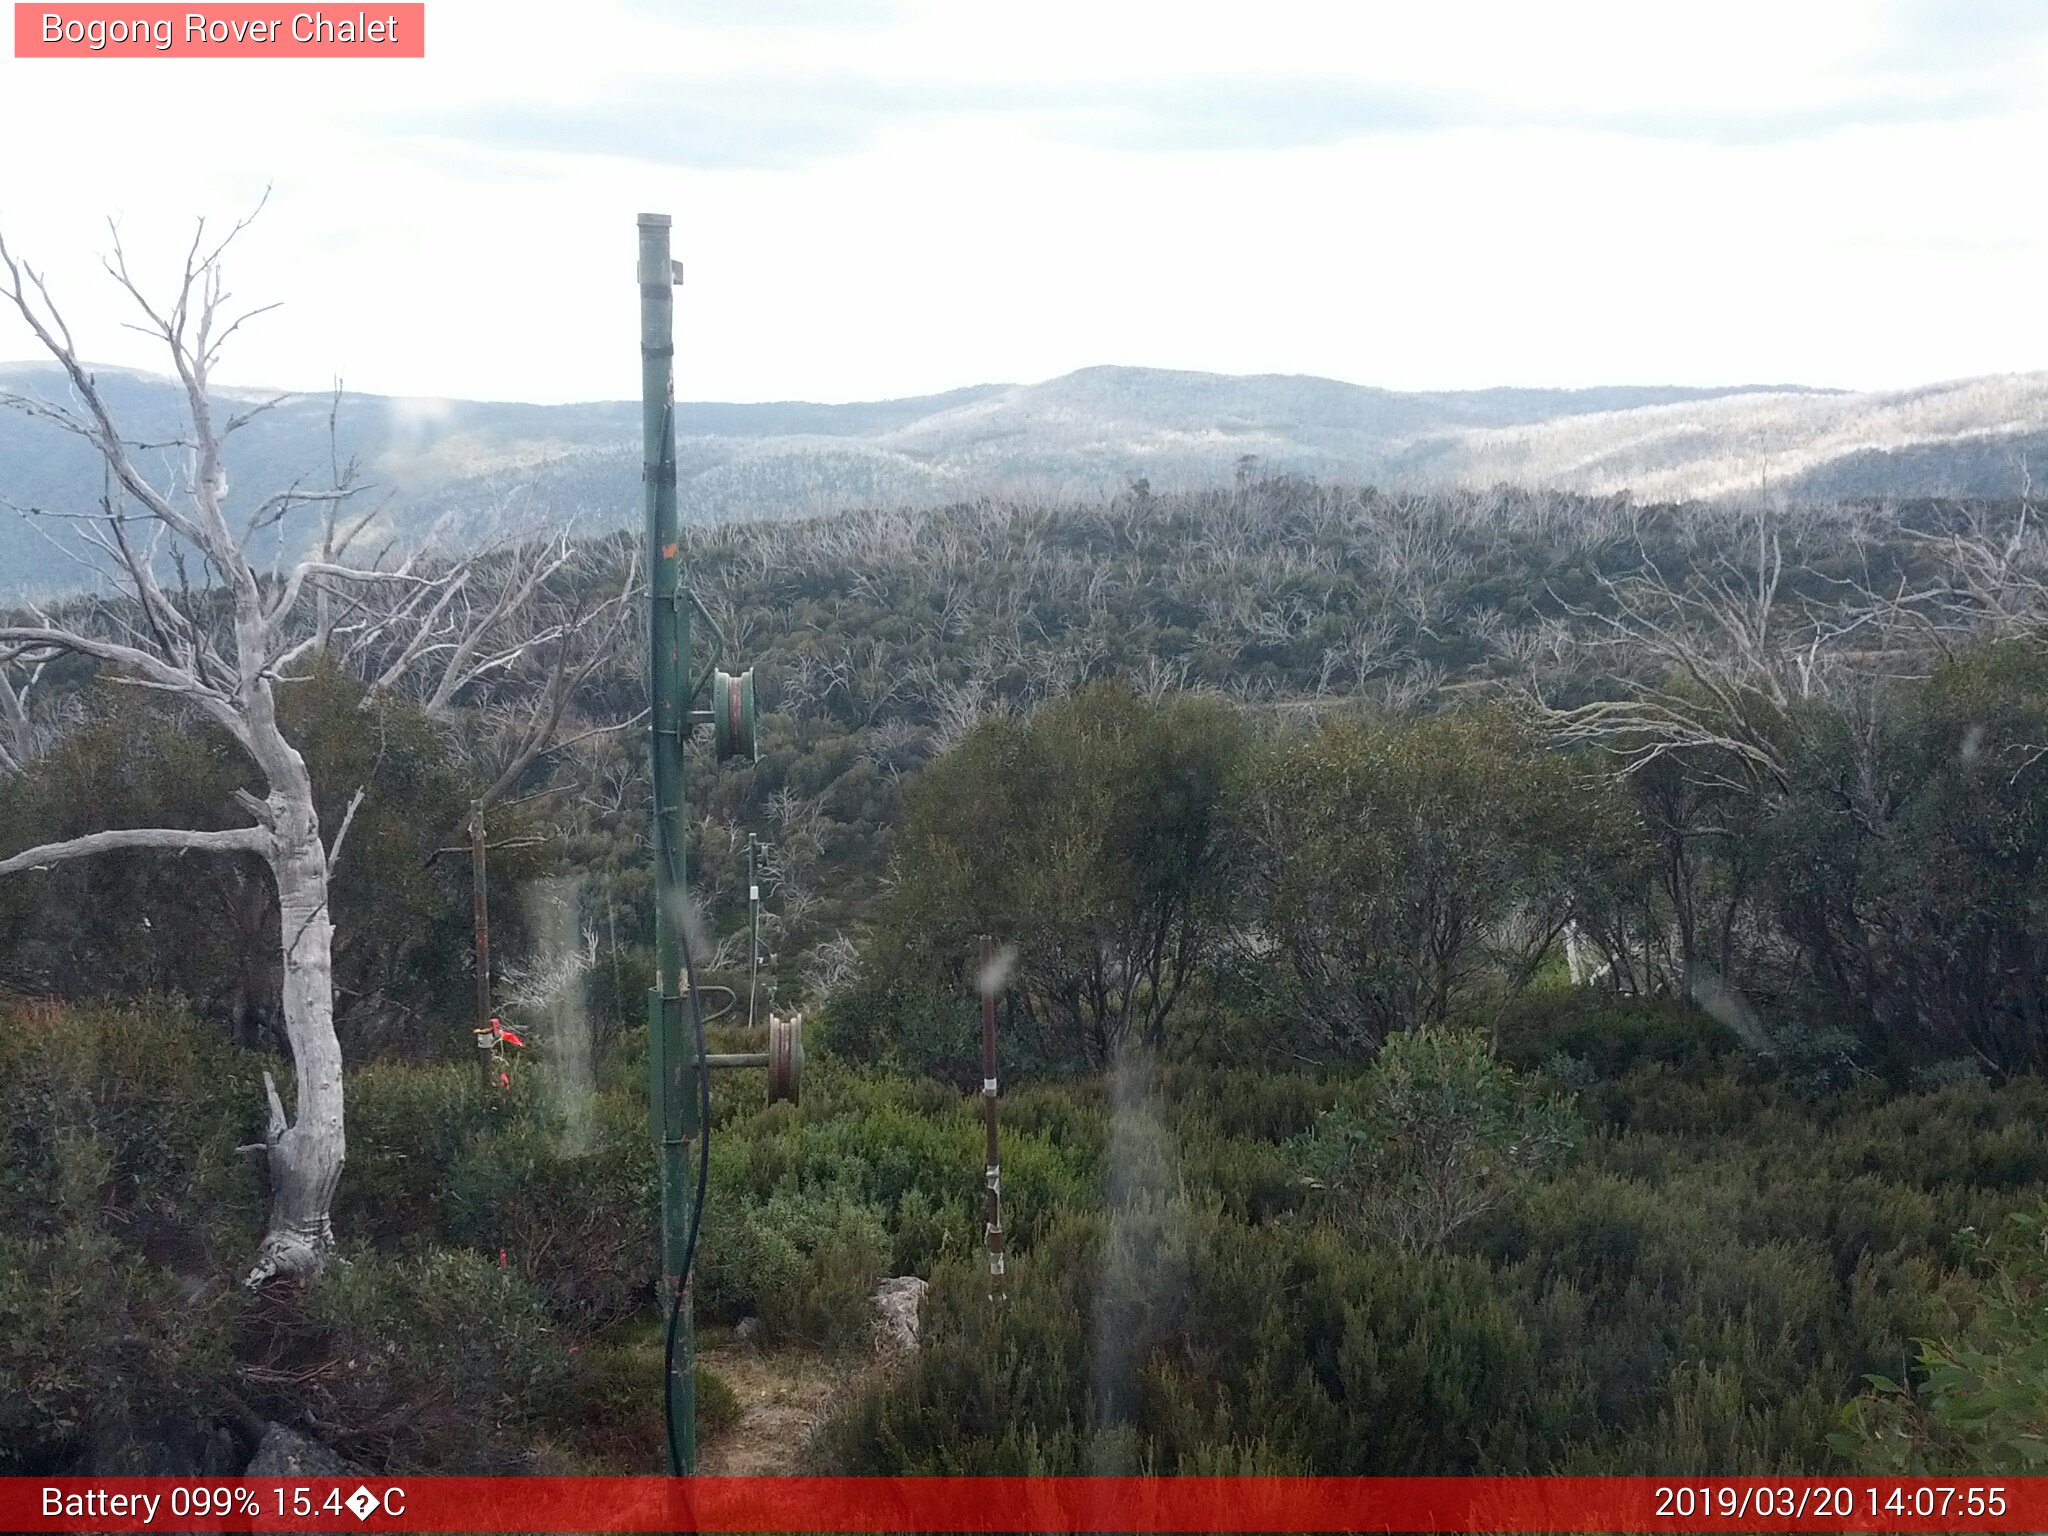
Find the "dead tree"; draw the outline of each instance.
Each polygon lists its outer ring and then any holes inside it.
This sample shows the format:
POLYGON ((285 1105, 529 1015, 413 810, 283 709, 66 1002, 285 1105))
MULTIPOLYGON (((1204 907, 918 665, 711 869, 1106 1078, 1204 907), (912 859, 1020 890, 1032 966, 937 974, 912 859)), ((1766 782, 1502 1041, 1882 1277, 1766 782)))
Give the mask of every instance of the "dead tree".
POLYGON ((1794 600, 1786 591, 1786 567, 1780 537, 1769 514, 1759 510, 1748 515, 1743 559, 1728 558, 1675 582, 1646 557, 1642 572, 1615 581, 1602 576, 1603 606, 1566 609, 1621 661, 1624 695, 1553 713, 1553 723, 1565 745, 1602 747, 1621 756, 1624 773, 1634 773, 1669 753, 1717 758, 1736 765, 1736 774, 1720 776, 1728 788, 1785 787, 1782 730, 1798 701, 1826 694, 1841 682, 1847 643, 1898 621, 1896 605, 1844 586, 1830 604, 1794 600), (1630 675, 1648 667, 1650 680, 1630 675))
POLYGON ((335 1030, 330 883, 367 786, 359 786, 331 836, 321 827, 306 761, 278 722, 278 690, 321 653, 384 636, 383 666, 365 675, 370 695, 410 685, 431 708, 445 709, 490 678, 524 678, 516 691, 529 705, 494 794, 560 739, 569 696, 595 665, 596 639, 630 602, 606 600, 599 625, 578 627, 568 612, 534 625, 534 596, 567 556, 552 544, 484 569, 482 558, 348 561, 362 518, 336 515, 358 492, 352 467, 336 463, 328 486, 290 489, 231 509, 223 447, 275 399, 225 413, 210 381, 223 345, 256 311, 232 313, 221 260, 247 219, 210 245, 201 220, 166 307, 152 301, 130 273, 117 233, 106 268, 140 312, 135 327, 164 345, 184 399, 180 435, 172 443, 139 444, 123 434, 43 277, 0 242, 0 292, 64 373, 69 401, 0 394, 2 404, 82 438, 104 462, 110 489, 97 514, 72 514, 112 580, 115 594, 0 627, 0 666, 15 702, 37 667, 63 652, 94 659, 103 679, 158 691, 217 727, 237 746, 262 788, 234 792, 246 825, 220 830, 133 828, 93 833, 0 856, 1 876, 118 850, 241 856, 268 872, 279 906, 284 1031, 294 1064, 296 1095, 291 1116, 266 1072, 266 1139, 246 1149, 266 1155, 272 1203, 250 1283, 318 1271, 334 1244, 329 1213, 346 1154, 341 1054, 335 1030), (283 548, 282 522, 311 508, 327 514, 313 557, 263 569, 253 551, 260 535, 283 548), (183 461, 175 476, 146 473, 143 453, 167 448, 183 461))

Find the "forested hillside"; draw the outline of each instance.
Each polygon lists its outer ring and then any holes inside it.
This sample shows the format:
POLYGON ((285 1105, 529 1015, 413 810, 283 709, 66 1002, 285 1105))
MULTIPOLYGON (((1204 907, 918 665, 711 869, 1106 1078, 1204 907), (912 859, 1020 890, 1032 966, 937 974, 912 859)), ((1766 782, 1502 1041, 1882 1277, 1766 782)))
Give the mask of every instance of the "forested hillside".
MULTIPOLYGON (((788 1467, 890 1471, 1674 1472, 2017 1465, 2048 1413, 2016 1365, 2037 1325, 1999 1300, 2041 1283, 2048 1019, 2048 543, 2022 504, 1933 502, 1752 509, 1515 492, 1404 495, 1247 471, 1231 489, 692 527, 690 579, 733 664, 756 667, 765 723, 758 762, 691 761, 702 982, 745 990, 745 844, 766 838, 769 974, 778 1008, 803 1007, 814 1061, 803 1104, 762 1109, 758 1080, 719 1079, 698 1302, 712 1347, 859 1355, 881 1276, 930 1279, 921 1349, 850 1386, 788 1467), (991 1304, 982 1271, 976 942, 1005 946, 1000 1008, 1010 1299, 991 1304), (1962 1413, 1938 1362, 2009 1391, 1989 1419, 1962 1413)), ((660 1455, 653 1168, 642 1095, 651 905, 639 635, 555 651, 633 580, 630 540, 615 536, 550 555, 495 551, 465 581, 544 614, 503 631, 504 670, 374 688, 432 627, 344 609, 292 661, 278 696, 329 827, 350 826, 330 891, 350 1145, 334 1211, 344 1264, 251 1290, 234 1283, 262 1219, 263 1074, 279 1067, 276 897, 240 855, 132 850, 0 877, 0 1468, 237 1469, 275 1422, 366 1468, 647 1470, 660 1455), (495 1094, 475 1071, 468 819, 485 794, 496 999, 530 1041, 495 1094), (521 755, 552 682, 574 677, 542 748, 521 755)), ((19 646, 7 661, 0 855, 114 826, 226 827, 251 777, 218 727, 92 661, 19 646)), ((82 603, 49 616, 91 629, 124 616, 82 603)))
MULTIPOLYGON (((861 508, 929 508, 994 496, 1035 502, 1104 499, 1139 480, 1162 492, 1229 486, 1243 469, 1423 490, 1504 485, 1657 501, 1751 496, 1817 502, 1849 497, 2015 497, 2048 443, 2048 380, 2038 374, 1999 376, 1875 394, 1771 384, 1708 389, 1668 386, 1403 392, 1304 376, 1239 376, 1105 365, 1030 384, 978 384, 930 396, 840 404, 679 401, 680 507, 686 521, 782 520, 861 508)), ((639 502, 638 402, 610 401, 548 405, 246 389, 220 391, 223 405, 248 417, 222 448, 236 495, 261 499, 353 463, 381 495, 368 537, 402 550, 460 537, 481 538, 540 514, 597 535, 630 523, 639 502)), ((89 551, 72 519, 105 492, 94 449, 38 411, 0 413, 0 500, 32 515, 0 519, 0 602, 78 590, 89 551)), ((173 379, 103 368, 96 386, 141 443, 144 468, 175 478, 182 395, 173 379)), ((62 401, 68 387, 49 365, 0 365, 0 400, 62 401)), ((297 523, 267 532, 266 551, 290 559, 312 547, 297 523)))

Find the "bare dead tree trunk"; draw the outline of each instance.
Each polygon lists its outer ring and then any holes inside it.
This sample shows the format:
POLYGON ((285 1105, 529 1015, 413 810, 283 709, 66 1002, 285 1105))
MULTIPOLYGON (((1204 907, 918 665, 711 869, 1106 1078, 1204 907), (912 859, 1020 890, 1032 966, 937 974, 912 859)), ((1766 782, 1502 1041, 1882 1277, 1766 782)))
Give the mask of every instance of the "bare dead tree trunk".
POLYGON ((284 1014, 296 1078, 295 1119, 287 1125, 273 1086, 265 1078, 271 1112, 267 1134, 272 1204, 257 1263, 247 1279, 252 1286, 276 1275, 301 1275, 317 1271, 334 1244, 330 1213, 346 1154, 341 1055, 333 1021, 332 950, 333 927, 328 908, 329 859, 312 824, 306 836, 279 841, 268 861, 278 889, 284 962, 284 1014))

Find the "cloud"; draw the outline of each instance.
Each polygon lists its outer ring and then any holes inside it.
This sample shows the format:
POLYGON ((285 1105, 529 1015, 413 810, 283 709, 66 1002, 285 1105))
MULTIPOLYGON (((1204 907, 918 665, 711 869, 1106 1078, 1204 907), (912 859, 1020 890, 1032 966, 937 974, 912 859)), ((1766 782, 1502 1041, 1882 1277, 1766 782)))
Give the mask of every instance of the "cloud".
MULTIPOLYGON (((742 29, 803 27, 808 28, 864 28, 900 22, 911 14, 903 0, 691 0, 686 16, 693 27, 742 29)), ((614 0, 620 10, 665 21, 677 15, 675 0, 614 0)))
POLYGON ((433 137, 484 151, 606 156, 698 170, 790 169, 865 150, 887 132, 957 120, 1004 123, 1046 140, 1084 148, 1164 154, 1281 151, 1454 130, 1582 132, 1618 137, 1731 146, 1793 144, 1850 131, 1983 120, 2029 109, 2037 98, 2020 78, 1982 79, 1959 70, 1902 78, 1876 69, 1836 83, 1833 99, 1721 106, 1617 107, 1524 101, 1308 75, 1040 84, 904 81, 846 75, 769 74, 623 83, 597 100, 546 104, 508 102, 385 121, 385 132, 433 137))
POLYGON ((2032 103, 2018 92, 1955 91, 1911 97, 1874 91, 1829 104, 1795 109, 1764 109, 1742 112, 1671 111, 1557 116, 1540 126, 1589 129, 1636 137, 1730 146, 1790 144, 1861 129, 1917 126, 1982 120, 2025 109, 2032 103))
POLYGON ((507 103, 391 121, 385 126, 395 135, 436 137, 466 146, 502 152, 605 156, 709 170, 787 168, 861 150, 886 126, 919 112, 949 110, 962 103, 934 95, 921 105, 885 88, 860 80, 757 77, 745 80, 649 82, 614 90, 602 102, 557 104, 507 103))
POLYGON ((2048 40, 2048 8, 2033 0, 1976 0, 1965 6, 1950 0, 1906 0, 1894 8, 1883 41, 1868 54, 1870 64, 1919 72, 1948 69, 2001 70, 2040 52, 2048 40))
POLYGON ((1254 80, 1226 78, 1165 83, 1135 82, 1076 92, 1043 93, 1025 107, 1051 136, 1095 147, 1170 152, 1248 151, 1320 147, 1385 133, 1409 133, 1456 126, 1473 113, 1451 101, 1360 82, 1299 77, 1254 80))

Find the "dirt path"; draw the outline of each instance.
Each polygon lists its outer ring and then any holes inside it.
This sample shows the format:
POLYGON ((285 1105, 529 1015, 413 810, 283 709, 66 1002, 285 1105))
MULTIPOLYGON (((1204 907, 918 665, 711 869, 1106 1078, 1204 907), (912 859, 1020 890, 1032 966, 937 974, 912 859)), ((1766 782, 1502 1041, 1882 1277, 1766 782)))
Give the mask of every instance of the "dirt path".
POLYGON ((852 1366, 813 1353, 785 1350, 765 1352, 740 1343, 699 1348, 696 1359, 728 1383, 744 1409, 739 1423, 705 1440, 700 1448, 699 1469, 706 1476, 788 1475, 795 1473, 808 1436, 848 1380, 852 1366))

